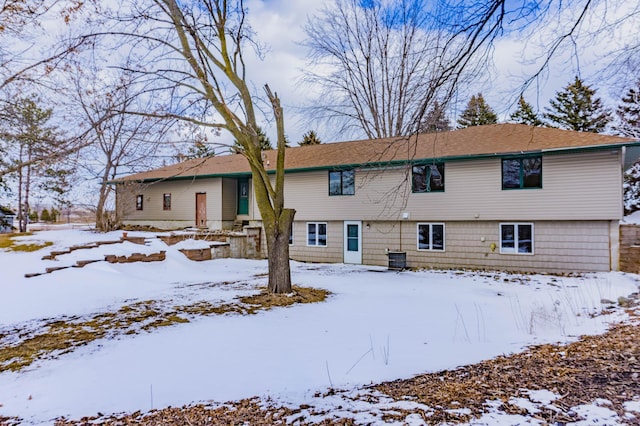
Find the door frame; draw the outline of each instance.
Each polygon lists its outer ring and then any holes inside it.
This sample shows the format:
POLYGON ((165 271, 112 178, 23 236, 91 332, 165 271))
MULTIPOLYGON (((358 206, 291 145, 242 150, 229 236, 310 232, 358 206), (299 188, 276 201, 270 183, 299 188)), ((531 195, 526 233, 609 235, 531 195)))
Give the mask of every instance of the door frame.
POLYGON ((344 221, 343 230, 343 259, 344 263, 355 264, 362 264, 362 258, 363 250, 362 245, 363 240, 362 229, 362 221, 344 221), (357 241, 358 249, 357 251, 349 250, 349 242, 353 240, 354 237, 350 237, 348 233, 349 228, 355 225, 357 226, 357 237, 355 237, 357 241))
POLYGON ((206 192, 196 192, 195 195, 195 223, 196 227, 201 228, 207 228, 206 196, 206 192))
POLYGON ((250 191, 250 182, 249 178, 238 178, 237 181, 237 188, 236 211, 236 215, 249 215, 250 197, 249 198, 250 191), (242 196, 241 192, 244 185, 246 185, 246 196, 242 196), (241 199, 244 199, 242 207, 247 210, 241 212, 241 199))

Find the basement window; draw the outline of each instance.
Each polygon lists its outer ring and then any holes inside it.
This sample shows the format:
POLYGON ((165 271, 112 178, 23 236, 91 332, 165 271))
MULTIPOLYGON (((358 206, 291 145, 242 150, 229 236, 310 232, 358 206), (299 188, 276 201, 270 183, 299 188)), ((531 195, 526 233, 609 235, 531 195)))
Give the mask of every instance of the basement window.
POLYGON ((327 223, 307 223, 307 246, 327 246, 327 234, 326 236, 327 228, 327 223))
POLYGON ((505 254, 533 254, 534 248, 534 227, 532 223, 500 223, 500 253, 505 254))
POLYGON ((421 251, 444 251, 445 247, 445 227, 444 223, 417 223, 417 249, 421 251))

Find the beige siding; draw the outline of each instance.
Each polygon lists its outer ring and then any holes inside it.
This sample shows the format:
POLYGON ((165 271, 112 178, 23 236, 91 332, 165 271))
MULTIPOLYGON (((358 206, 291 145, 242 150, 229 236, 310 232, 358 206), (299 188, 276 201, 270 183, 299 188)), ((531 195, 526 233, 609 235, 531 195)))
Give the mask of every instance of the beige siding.
POLYGON ((287 174, 285 198, 287 206, 297 210, 296 220, 397 220, 406 212, 411 220, 462 220, 610 220, 621 219, 622 175, 619 151, 600 151, 587 153, 546 155, 543 159, 543 189, 501 190, 501 162, 498 158, 452 162, 446 163, 445 176, 445 192, 411 194, 409 182, 410 175, 404 167, 386 170, 356 170, 356 194, 352 196, 328 196, 328 171, 321 171, 287 174))
POLYGON ((318 262, 339 263, 343 261, 343 222, 333 221, 335 222, 327 222, 327 246, 307 246, 307 222, 294 222, 294 243, 290 247, 290 256, 292 259, 310 262, 318 262))
MULTIPOLYGON (((445 251, 417 251, 417 222, 363 222, 363 264, 386 266, 388 262, 387 251, 403 251, 407 253, 407 266, 413 268, 466 268, 496 270, 541 272, 610 271, 610 221, 559 222, 534 221, 534 254, 500 254, 499 221, 445 222, 445 251), (490 249, 493 242, 496 250, 490 249)), ((328 221, 327 247, 308 247, 306 240, 306 222, 296 221, 294 225, 294 243, 290 248, 291 259, 312 262, 343 262, 343 221, 328 221)))
POLYGON ((233 221, 236 219, 237 203, 237 180, 229 178, 222 178, 222 220, 227 221, 233 221))
POLYGON ((185 226, 195 226, 195 193, 207 193, 207 220, 210 227, 215 224, 222 223, 222 210, 221 206, 222 194, 222 182, 220 178, 205 179, 158 182, 124 189, 120 191, 119 199, 123 201, 122 205, 125 210, 125 222, 132 223, 179 223, 185 226), (135 199, 137 194, 142 194, 144 198, 143 211, 135 210, 135 199), (163 210, 163 196, 166 192, 171 194, 171 210, 163 210))

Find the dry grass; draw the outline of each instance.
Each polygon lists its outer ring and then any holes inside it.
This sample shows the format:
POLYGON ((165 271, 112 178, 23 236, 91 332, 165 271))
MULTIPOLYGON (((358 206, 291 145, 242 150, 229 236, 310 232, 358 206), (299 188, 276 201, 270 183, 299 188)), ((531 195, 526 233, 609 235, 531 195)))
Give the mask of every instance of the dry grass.
POLYGON ((101 338, 135 334, 177 324, 186 323, 196 317, 229 314, 249 315, 276 307, 284 307, 297 303, 313 303, 325 300, 328 291, 299 287, 294 287, 295 292, 290 295, 272 295, 263 290, 258 295, 241 297, 235 302, 214 305, 206 300, 187 305, 169 306, 165 303, 151 300, 139 302, 121 307, 118 311, 98 314, 88 319, 70 318, 48 322, 36 330, 16 329, 0 333, 0 371, 18 371, 30 365, 36 360, 53 358, 101 338))
POLYGON ((13 239, 16 237, 33 235, 27 231, 27 233, 5 234, 0 234, 0 249, 5 249, 9 251, 24 252, 33 252, 52 245, 52 242, 45 242, 41 244, 31 243, 22 243, 13 239))

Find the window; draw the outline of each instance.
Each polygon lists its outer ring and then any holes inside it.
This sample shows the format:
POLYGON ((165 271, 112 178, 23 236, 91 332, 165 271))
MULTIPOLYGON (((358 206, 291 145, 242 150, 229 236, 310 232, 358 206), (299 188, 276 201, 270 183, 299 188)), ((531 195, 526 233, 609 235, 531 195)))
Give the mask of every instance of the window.
POLYGON ((412 190, 414 193, 435 192, 444 191, 445 185, 444 163, 435 163, 437 164, 425 165, 416 165, 412 167, 412 190))
POLYGON ((329 171, 329 196, 340 195, 355 195, 355 170, 344 170, 342 171, 329 171))
POLYGON ((136 210, 143 210, 143 196, 144 195, 140 194, 136 196, 136 210))
POLYGON ((502 189, 542 188, 542 156, 535 157, 518 158, 502 159, 502 189))
POLYGON ((293 221, 290 226, 289 241, 288 240, 289 245, 293 245, 294 241, 294 226, 293 221))
POLYGON ((307 246, 326 246, 327 244, 326 236, 327 224, 325 223, 307 223, 307 246))
POLYGON ((417 245, 419 250, 444 251, 445 245, 445 227, 443 223, 418 223, 417 228, 417 234, 418 238, 417 245))
POLYGON ((163 194, 163 210, 167 211, 170 210, 171 210, 171 195, 170 193, 167 193, 163 194))
POLYGON ((533 224, 529 223, 504 223, 500 225, 500 252, 507 254, 533 254, 534 244, 533 224))

